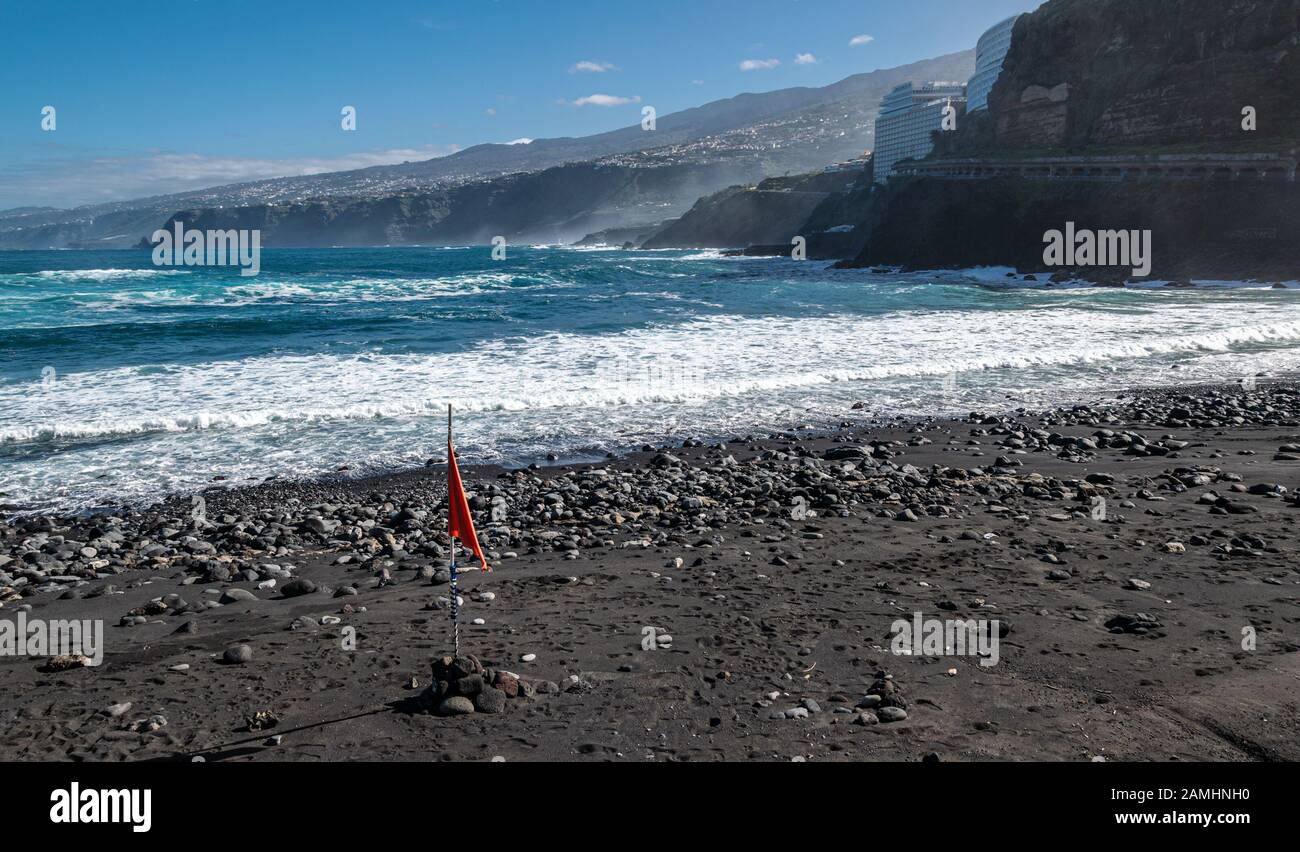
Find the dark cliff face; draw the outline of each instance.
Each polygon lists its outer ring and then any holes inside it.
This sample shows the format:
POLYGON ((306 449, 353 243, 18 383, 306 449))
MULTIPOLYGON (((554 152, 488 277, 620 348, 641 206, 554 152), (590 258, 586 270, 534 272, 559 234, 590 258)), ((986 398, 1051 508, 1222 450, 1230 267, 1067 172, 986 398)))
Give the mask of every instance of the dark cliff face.
POLYGON ((1243 148, 1289 151, 1300 139, 1300 113, 1295 100, 1300 87, 1300 4, 1294 0, 1052 0, 1018 21, 1004 68, 989 98, 989 110, 945 141, 943 153, 963 154, 1051 149, 1059 152, 1094 151, 1152 145, 1221 151, 1243 148), (1256 109, 1258 130, 1242 130, 1243 108, 1256 109))
POLYGON ((734 188, 702 199, 680 219, 646 240, 642 248, 716 248, 745 247, 756 243, 788 245, 804 221, 825 196, 821 193, 764 191, 752 188, 734 188))
POLYGON ((1059 272, 1093 281, 1120 281, 1131 278, 1131 267, 1048 267, 1044 262, 1045 232, 1073 222, 1078 230, 1149 230, 1151 234, 1151 275, 1155 279, 1293 280, 1300 276, 1300 184, 1275 185, 1266 196, 1250 183, 1208 182, 1110 184, 1034 182, 1018 178, 996 179, 970 184, 923 178, 892 184, 880 193, 867 246, 849 266, 896 265, 910 269, 961 268, 980 266, 1011 266, 1022 272, 1059 272))
POLYGON ((734 186, 701 199, 679 219, 669 223, 644 241, 642 248, 742 248, 754 245, 790 246, 793 237, 805 233, 801 228, 828 198, 845 193, 853 184, 858 172, 836 173, 818 173, 767 179, 754 186, 734 186))
POLYGON ((723 163, 643 168, 573 164, 529 174, 516 175, 441 191, 361 199, 332 198, 287 205, 255 205, 231 208, 207 208, 178 212, 161 227, 171 228, 178 219, 194 229, 261 229, 264 247, 310 247, 421 244, 479 244, 503 235, 508 241, 564 242, 603 228, 624 226, 682 209, 701 194, 761 174, 761 166, 752 160, 723 163))
MULTIPOLYGON (((967 116, 955 133, 938 134, 933 157, 1036 156, 1186 153, 1263 153, 1294 157, 1300 138, 1300 3, 1295 0, 1052 0, 1017 21, 1010 50, 986 111, 967 116), (1255 108, 1258 130, 1243 130, 1243 107, 1255 108)), ((1156 277, 1292 280, 1300 276, 1300 195, 1294 182, 1043 182, 1009 179, 962 181, 927 179, 896 182, 870 199, 870 211, 859 226, 865 246, 850 265, 897 264, 913 268, 1007 265, 1026 271, 1043 271, 1043 234, 1071 222, 1088 229, 1151 229, 1156 277)), ((1121 271, 1086 267, 1060 271, 1094 280, 1125 278, 1121 271)))

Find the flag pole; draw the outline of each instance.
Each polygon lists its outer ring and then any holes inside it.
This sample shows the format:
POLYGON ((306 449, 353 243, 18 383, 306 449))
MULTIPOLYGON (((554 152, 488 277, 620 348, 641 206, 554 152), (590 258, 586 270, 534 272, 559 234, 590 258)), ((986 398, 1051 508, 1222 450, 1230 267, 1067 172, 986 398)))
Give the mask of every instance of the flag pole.
MULTIPOLYGON (((456 539, 453 535, 450 540, 450 581, 451 599, 450 604, 453 632, 455 655, 459 657, 459 635, 458 612, 459 604, 458 599, 456 561, 456 539)), ((448 469, 450 474, 452 460, 452 407, 449 402, 448 407, 448 469)), ((450 475, 449 477, 449 494, 450 492, 450 475)))

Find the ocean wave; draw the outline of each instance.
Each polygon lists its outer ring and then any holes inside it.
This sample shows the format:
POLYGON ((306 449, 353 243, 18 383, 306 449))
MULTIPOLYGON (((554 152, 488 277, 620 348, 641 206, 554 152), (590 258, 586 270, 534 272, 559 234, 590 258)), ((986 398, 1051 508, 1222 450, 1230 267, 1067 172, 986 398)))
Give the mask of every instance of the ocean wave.
POLYGON ((67 270, 47 270, 31 273, 31 277, 49 281, 68 283, 87 282, 95 282, 99 283, 127 279, 173 276, 190 274, 188 270, 149 268, 139 269, 107 268, 103 269, 67 270))
MULTIPOLYGON (((1266 292, 1248 283, 1197 282, 1196 290, 1050 287, 1006 278, 1003 270, 871 273, 759 257, 724 266, 715 253, 627 252, 517 252, 509 264, 490 264, 481 249, 374 254, 281 255, 302 272, 266 270, 256 278, 199 270, 76 270, 106 282, 52 283, 34 274, 0 276, 1 320, 8 348, 0 379, 0 445, 6 500, 67 507, 205 487, 218 475, 234 481, 420 463, 439 448, 448 402, 455 406, 466 459, 524 461, 581 447, 625 448, 674 436, 726 435, 842 420, 857 401, 879 414, 940 414, 1013 404, 1033 407, 1086 400, 1125 387, 1240 378, 1262 372, 1300 372, 1300 323, 1293 290, 1266 292), (57 381, 45 388, 36 380, 45 363, 58 367, 57 381), (68 330, 91 320, 105 331, 68 330)), ((122 260, 108 258, 86 264, 110 269, 122 260)))
MULTIPOLYGON (((352 278, 310 277, 299 280, 253 279, 234 278, 234 283, 198 282, 190 289, 125 289, 94 291, 39 291, 32 294, 6 297, 4 302, 11 306, 36 305, 57 308, 62 303, 98 313, 113 313, 148 308, 248 308, 262 305, 311 304, 320 305, 411 302, 440 298, 457 298, 502 293, 571 289, 582 285, 545 274, 500 272, 463 274, 432 278, 396 278, 356 277, 352 278)), ((92 272, 106 273, 113 270, 82 270, 87 276, 79 279, 64 279, 62 283, 114 280, 91 277, 92 272)), ((145 270, 160 275, 183 274, 165 270, 145 270)), ((66 326, 79 325, 74 321, 67 321, 66 326)))
POLYGON ((874 275, 886 275, 911 279, 931 279, 943 283, 971 283, 999 289, 1085 289, 1104 292, 1108 290, 1162 290, 1269 289, 1290 289, 1300 287, 1300 281, 1275 282, 1244 280, 1196 279, 1181 283, 1161 278, 1131 279, 1116 287, 1102 287, 1084 277, 1052 282, 1050 272, 1021 273, 1012 267, 974 267, 950 270, 945 269, 925 270, 905 273, 893 267, 887 272, 867 274, 874 275))
POLYGON ((1082 318, 1026 310, 1019 315, 946 314, 864 317, 835 316, 807 322, 796 331, 787 320, 726 316, 597 335, 552 332, 538 337, 494 340, 459 354, 261 356, 240 361, 158 368, 123 368, 63 377, 42 395, 11 386, 0 388, 0 404, 19 415, 0 427, 0 443, 68 441, 152 433, 240 430, 358 420, 400 420, 442 415, 450 402, 459 412, 556 412, 548 417, 564 419, 565 412, 691 404, 873 381, 929 381, 950 374, 976 374, 994 371, 1075 368, 1084 384, 1089 373, 1162 357, 1231 352, 1240 347, 1278 346, 1300 342, 1300 320, 1229 326, 1179 335, 1152 335, 1147 315, 1094 316, 1091 330, 1082 318), (1071 345, 1071 331, 1090 341, 1085 345, 1071 345))

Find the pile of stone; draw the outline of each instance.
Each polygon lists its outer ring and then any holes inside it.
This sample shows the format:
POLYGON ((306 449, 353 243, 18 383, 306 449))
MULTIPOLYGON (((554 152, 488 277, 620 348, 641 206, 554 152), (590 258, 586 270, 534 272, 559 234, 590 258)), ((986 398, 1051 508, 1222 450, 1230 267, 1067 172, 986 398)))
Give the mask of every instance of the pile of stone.
POLYGON ((864 698, 856 705, 861 712, 854 722, 861 725, 868 725, 882 723, 900 722, 909 718, 906 709, 907 703, 903 697, 902 692, 891 675, 883 671, 878 671, 864 698))
MULTIPOLYGON (((907 703, 900 688, 892 675, 884 671, 878 671, 863 697, 850 708, 853 699, 843 692, 832 695, 829 700, 836 705, 832 713, 852 715, 851 723, 858 725, 872 725, 905 721, 909 717, 906 711, 907 703)), ((777 708, 770 711, 767 718, 771 720, 801 720, 822 712, 821 704, 813 698, 805 697, 794 707, 785 709, 777 708)), ((767 693, 755 706, 770 707, 781 698, 782 693, 777 689, 767 693)))
POLYGON ((445 656, 435 660, 432 667, 433 684, 421 694, 419 701, 422 708, 442 716, 456 716, 476 713, 502 713, 511 700, 531 698, 536 694, 536 686, 509 672, 486 667, 473 655, 445 656))
POLYGON ((1149 636, 1161 638, 1165 636, 1162 623, 1152 615, 1145 613, 1138 612, 1131 614, 1117 614, 1105 622, 1105 627, 1113 634, 1128 634, 1140 636, 1149 636))

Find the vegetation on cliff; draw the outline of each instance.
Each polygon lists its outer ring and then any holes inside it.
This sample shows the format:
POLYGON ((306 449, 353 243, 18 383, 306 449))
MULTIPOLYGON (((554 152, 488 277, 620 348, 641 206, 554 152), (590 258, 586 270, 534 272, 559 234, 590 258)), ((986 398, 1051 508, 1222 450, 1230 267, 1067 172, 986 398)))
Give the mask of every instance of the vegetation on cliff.
POLYGON ((733 186, 701 199, 685 214, 645 240, 642 248, 741 248, 753 245, 774 245, 789 246, 793 237, 803 233, 803 226, 824 201, 831 197, 841 196, 852 188, 860 171, 848 172, 822 172, 768 179, 752 186, 733 186))

